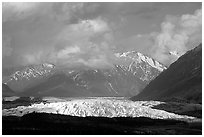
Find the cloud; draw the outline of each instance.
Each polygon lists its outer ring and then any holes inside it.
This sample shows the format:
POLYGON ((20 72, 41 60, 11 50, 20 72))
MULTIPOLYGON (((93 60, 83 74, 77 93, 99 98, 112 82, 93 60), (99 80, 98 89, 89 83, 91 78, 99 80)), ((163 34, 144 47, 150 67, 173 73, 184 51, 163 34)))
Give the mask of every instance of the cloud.
POLYGON ((85 12, 85 5, 84 3, 76 2, 70 2, 66 3, 62 2, 58 3, 54 2, 41 3, 43 2, 5 2, 4 1, 2 10, 3 12, 3 22, 12 21, 17 21, 22 20, 28 18, 35 18, 41 16, 47 16, 47 18, 51 18, 56 21, 65 23, 66 24, 72 23, 76 23, 82 16, 85 12))
POLYGON ((57 20, 61 22, 68 23, 73 22, 71 21, 77 22, 79 18, 79 15, 83 13, 84 3, 76 2, 71 2, 67 3, 62 2, 58 3, 53 3, 52 6, 52 10, 53 12, 52 17, 53 17, 57 20))
POLYGON ((168 65, 175 61, 176 60, 187 51, 189 50, 189 49, 188 45, 192 44, 195 41, 200 41, 201 43, 202 29, 202 10, 198 8, 193 15, 187 14, 183 15, 179 17, 173 16, 167 16, 165 21, 161 24, 161 32, 157 33, 152 33, 154 41, 155 42, 153 47, 151 51, 151 55, 156 59, 161 62, 168 65))
POLYGON ((3 39, 2 42, 2 56, 3 58, 7 56, 10 56, 11 55, 13 50, 11 46, 11 37, 7 36, 3 36, 2 39, 3 39))
POLYGON ((60 50, 57 54, 57 58, 64 58, 70 55, 71 54, 75 54, 80 53, 80 48, 76 46, 72 47, 67 47, 64 49, 60 50))
POLYGON ((103 55, 98 55, 98 56, 93 58, 93 57, 87 60, 85 60, 82 58, 78 59, 77 62, 80 63, 84 64, 86 66, 93 68, 102 68, 111 67, 112 65, 113 64, 109 62, 107 58, 107 56, 103 55))
POLYGON ((24 19, 25 18, 35 13, 36 11, 37 13, 37 8, 38 8, 40 4, 38 3, 22 2, 4 2, 2 6, 3 17, 2 18, 3 22, 14 20, 24 19))
POLYGON ((79 2, 61 2, 59 3, 52 3, 52 14, 51 16, 60 22, 62 22, 66 24, 70 24, 68 23, 74 24, 81 20, 85 20, 89 18, 90 19, 97 18, 99 14, 95 15, 97 10, 101 8, 100 7, 101 4, 90 2, 92 3, 86 2, 85 3, 79 2))
POLYGON ((48 3, 4 3, 3 8, 3 34, 8 36, 7 38, 3 38, 3 57, 7 57, 10 59, 4 59, 4 67, 8 66, 12 63, 17 66, 21 65, 40 64, 46 62, 53 63, 60 66, 68 67, 72 67, 75 65, 85 65, 89 67, 93 66, 94 67, 110 64, 111 58, 107 56, 113 56, 111 49, 114 45, 113 42, 114 38, 108 20, 97 15, 90 19, 86 18, 85 14, 93 12, 97 9, 98 5, 97 3, 48 3))
POLYGON ((33 52, 27 52, 30 54, 23 54, 22 58, 24 65, 29 64, 36 64, 40 63, 47 62, 53 63, 59 66, 66 67, 71 67, 75 66, 84 65, 90 67, 110 67, 111 61, 113 60, 114 56, 113 52, 111 51, 111 47, 110 43, 112 42, 113 38, 111 29, 106 21, 99 17, 95 19, 89 20, 82 20, 75 24, 70 24, 65 26, 62 30, 57 33, 53 39, 54 43, 49 47, 37 49, 33 52))
POLYGON ((87 20, 83 20, 75 24, 67 25, 68 26, 64 28, 62 32, 58 35, 57 39, 60 40, 67 40, 72 41, 81 40, 81 38, 86 38, 86 39, 96 35, 101 34, 105 32, 110 30, 107 23, 102 19, 100 18, 96 18, 98 19, 87 20))

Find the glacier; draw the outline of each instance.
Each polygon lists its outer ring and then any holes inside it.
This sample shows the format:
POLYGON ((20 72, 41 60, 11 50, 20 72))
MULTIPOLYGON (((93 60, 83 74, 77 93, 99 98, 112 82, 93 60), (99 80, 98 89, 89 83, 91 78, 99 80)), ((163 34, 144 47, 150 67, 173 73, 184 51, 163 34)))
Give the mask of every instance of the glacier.
POLYGON ((99 117, 146 117, 154 119, 169 119, 186 120, 190 121, 198 119, 197 118, 189 116, 172 113, 162 110, 154 109, 153 107, 163 103, 165 102, 155 101, 132 101, 126 98, 120 97, 99 97, 77 98, 60 98, 50 97, 46 97, 42 99, 42 102, 38 103, 34 103, 28 106, 19 106, 14 108, 4 109, 2 111, 2 115, 5 116, 22 116, 26 114, 35 112, 40 113, 49 113, 66 115, 84 117, 90 116, 99 117))

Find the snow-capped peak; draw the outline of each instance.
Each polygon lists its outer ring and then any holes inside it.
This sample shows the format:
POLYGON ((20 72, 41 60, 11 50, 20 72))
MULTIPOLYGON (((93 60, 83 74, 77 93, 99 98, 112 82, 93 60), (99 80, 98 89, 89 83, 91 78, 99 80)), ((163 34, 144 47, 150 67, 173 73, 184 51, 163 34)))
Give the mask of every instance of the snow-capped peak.
POLYGON ((12 80, 23 80, 21 79, 25 78, 29 80, 32 77, 36 77, 41 76, 43 75, 51 72, 51 70, 55 68, 55 65, 47 63, 43 63, 43 64, 32 66, 34 65, 24 68, 26 69, 20 70, 22 71, 17 71, 11 75, 9 80, 6 83, 12 80))
POLYGON ((133 51, 127 51, 129 52, 120 53, 116 53, 115 56, 119 58, 129 58, 133 60, 139 62, 137 63, 145 62, 147 63, 154 68, 159 69, 157 70, 162 71, 166 69, 166 67, 157 61, 147 56, 146 56, 139 52, 133 51))
POLYGON ((177 57, 178 59, 180 56, 177 51, 170 51, 169 54, 177 57))
POLYGON ((55 65, 47 63, 43 63, 42 65, 43 67, 54 68, 55 66, 55 65))

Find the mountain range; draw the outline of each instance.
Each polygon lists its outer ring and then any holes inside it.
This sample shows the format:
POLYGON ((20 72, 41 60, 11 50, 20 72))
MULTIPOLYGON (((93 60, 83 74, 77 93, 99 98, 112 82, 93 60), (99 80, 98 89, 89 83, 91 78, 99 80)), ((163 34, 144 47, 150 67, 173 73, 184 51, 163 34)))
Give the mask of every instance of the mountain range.
MULTIPOLYGON (((37 96, 74 97, 97 96, 119 96, 130 97, 139 94, 146 85, 160 74, 166 67, 157 61, 136 51, 130 51, 132 52, 118 53, 114 55, 119 59, 126 63, 122 65, 115 65, 111 68, 101 69, 80 69, 60 68, 54 64, 46 63, 38 65, 34 65, 26 66, 20 70, 14 72, 8 76, 3 78, 3 83, 7 86, 19 96, 37 96)), ((7 91, 3 91, 4 94, 7 91)))
POLYGON ((115 96, 132 97, 131 100, 157 100, 161 101, 174 100, 187 100, 191 102, 202 103, 202 43, 199 46, 192 50, 187 52, 176 61, 170 65, 168 69, 163 65, 153 59, 138 52, 134 51, 122 53, 116 53, 115 55, 118 59, 123 60, 127 64, 119 65, 115 65, 111 68, 103 69, 78 69, 60 68, 53 64, 47 63, 36 65, 27 66, 11 74, 3 79, 3 96, 11 96, 15 95, 22 96, 44 96, 67 97, 80 97, 103 96, 115 96))

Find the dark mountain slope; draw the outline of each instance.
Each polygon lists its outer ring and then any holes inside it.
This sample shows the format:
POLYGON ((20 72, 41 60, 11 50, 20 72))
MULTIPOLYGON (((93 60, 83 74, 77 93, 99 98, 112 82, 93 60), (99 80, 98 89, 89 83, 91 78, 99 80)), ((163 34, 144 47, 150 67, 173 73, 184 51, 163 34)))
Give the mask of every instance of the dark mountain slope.
POLYGON ((10 89, 7 85, 2 83, 2 94, 3 98, 5 96, 14 96, 16 93, 10 89))
POLYGON ((174 98, 178 98, 187 100, 192 102, 201 103, 202 101, 202 44, 199 45, 199 46, 180 57, 177 61, 170 65, 168 69, 164 71, 157 77, 152 81, 145 88, 141 93, 134 97, 132 97, 132 100, 166 100, 166 99, 170 100, 174 98))

